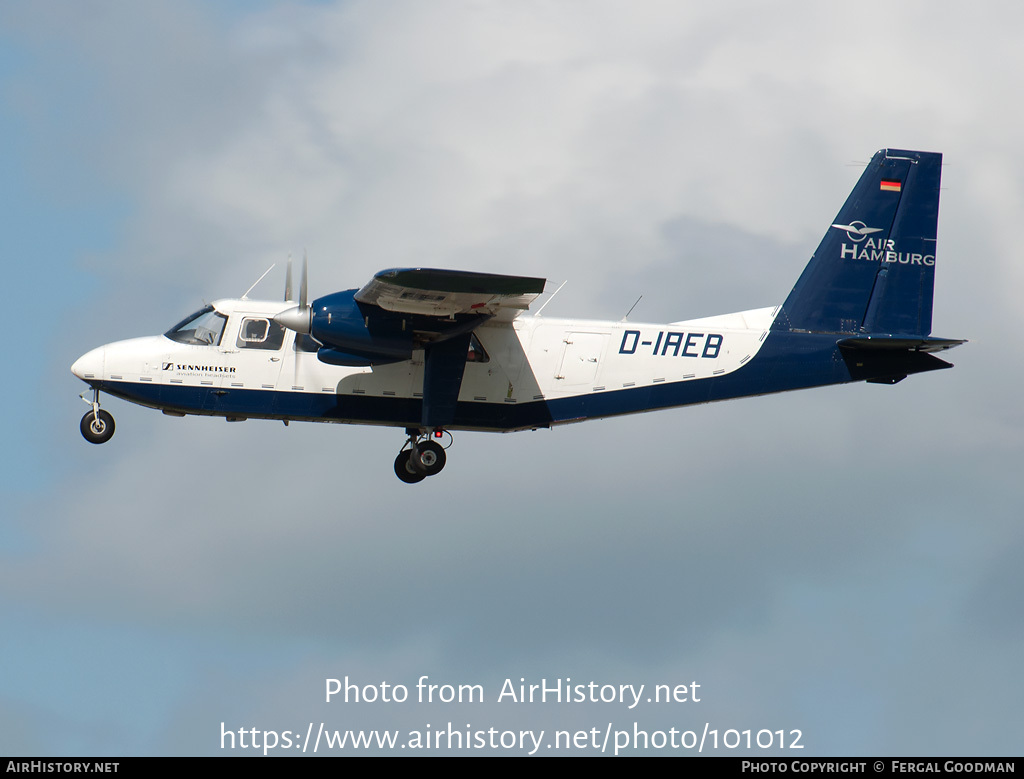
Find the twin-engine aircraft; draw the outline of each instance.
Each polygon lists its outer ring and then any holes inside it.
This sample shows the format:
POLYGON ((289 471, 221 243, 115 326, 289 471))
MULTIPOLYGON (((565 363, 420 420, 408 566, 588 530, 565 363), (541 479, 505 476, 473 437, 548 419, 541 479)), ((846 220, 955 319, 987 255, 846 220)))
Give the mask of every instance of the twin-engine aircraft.
POLYGON ((239 421, 252 418, 384 425, 405 428, 407 438, 393 465, 400 480, 412 484, 442 471, 452 430, 507 432, 700 403, 855 381, 894 384, 909 375, 952 366, 932 354, 965 341, 931 337, 941 154, 886 149, 876 153, 783 305, 667 324, 558 319, 523 315, 544 289, 545 279, 425 268, 384 270, 362 288, 333 293, 308 302, 305 264, 297 302, 293 299, 289 266, 284 302, 258 302, 246 298, 218 300, 189 316, 162 335, 112 343, 84 354, 71 371, 93 388, 80 431, 90 443, 104 443, 114 434, 114 419, 99 404, 100 391, 174 416, 209 415, 239 421))

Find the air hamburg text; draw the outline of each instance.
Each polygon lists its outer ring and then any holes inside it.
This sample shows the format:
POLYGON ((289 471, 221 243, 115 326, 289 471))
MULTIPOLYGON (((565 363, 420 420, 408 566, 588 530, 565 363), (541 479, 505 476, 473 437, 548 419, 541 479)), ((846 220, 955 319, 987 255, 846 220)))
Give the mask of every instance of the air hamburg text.
POLYGON ((887 263, 934 266, 935 262, 935 255, 896 251, 895 240, 886 240, 869 238, 862 244, 856 243, 852 244, 842 243, 840 254, 841 259, 848 259, 872 261, 883 261, 887 263))

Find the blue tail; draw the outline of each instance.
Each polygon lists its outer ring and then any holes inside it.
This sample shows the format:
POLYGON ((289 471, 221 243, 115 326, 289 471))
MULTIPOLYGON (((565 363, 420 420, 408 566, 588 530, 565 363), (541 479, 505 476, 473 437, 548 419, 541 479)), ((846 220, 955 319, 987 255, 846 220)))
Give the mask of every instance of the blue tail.
POLYGON ((886 149, 876 153, 821 242, 777 316, 773 330, 843 334, 924 337, 930 334, 931 328, 941 157, 939 153, 886 149))

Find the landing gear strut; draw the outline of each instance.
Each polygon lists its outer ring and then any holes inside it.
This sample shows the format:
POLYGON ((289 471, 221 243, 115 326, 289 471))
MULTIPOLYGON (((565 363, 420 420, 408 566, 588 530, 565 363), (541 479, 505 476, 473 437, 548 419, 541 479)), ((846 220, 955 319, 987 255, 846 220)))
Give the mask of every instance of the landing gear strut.
POLYGON ((83 417, 80 424, 80 429, 83 436, 87 441, 93 444, 101 444, 107 442, 113 435, 115 431, 115 424, 112 415, 108 412, 100 409, 98 389, 93 389, 92 400, 87 400, 84 393, 81 396, 84 401, 92 406, 92 410, 88 411, 83 417))
POLYGON ((445 448, 439 443, 429 438, 428 433, 416 428, 407 428, 408 439, 396 458, 394 466, 395 472, 399 479, 406 483, 416 483, 429 476, 437 475, 444 467, 446 462, 445 448))

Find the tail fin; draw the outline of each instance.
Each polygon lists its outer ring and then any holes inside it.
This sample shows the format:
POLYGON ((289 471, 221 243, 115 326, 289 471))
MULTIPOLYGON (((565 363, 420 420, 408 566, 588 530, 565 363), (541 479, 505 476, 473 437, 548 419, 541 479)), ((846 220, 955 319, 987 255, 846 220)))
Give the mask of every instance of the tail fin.
POLYGON ((876 153, 835 219, 778 314, 772 329, 853 334, 891 334, 928 336, 931 326, 941 158, 939 153, 887 149, 876 153))

